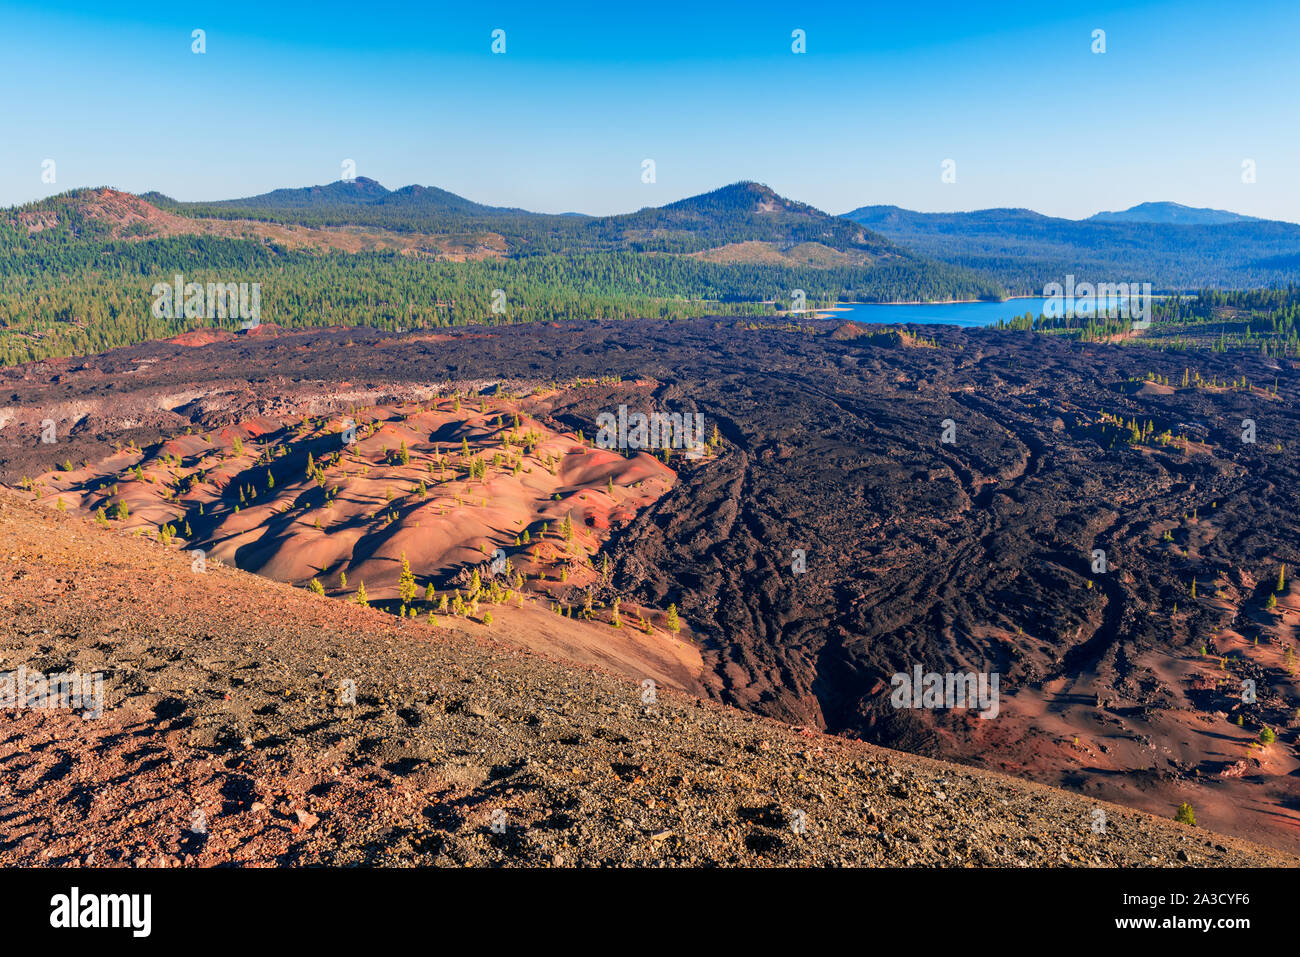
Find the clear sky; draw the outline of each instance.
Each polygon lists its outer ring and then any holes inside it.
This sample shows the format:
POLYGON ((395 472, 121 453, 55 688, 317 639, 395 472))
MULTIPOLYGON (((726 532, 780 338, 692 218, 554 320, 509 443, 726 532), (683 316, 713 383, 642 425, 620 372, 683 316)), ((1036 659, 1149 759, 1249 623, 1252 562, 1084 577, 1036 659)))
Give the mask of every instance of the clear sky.
POLYGON ((109 185, 137 192, 156 189, 183 200, 217 199, 338 180, 344 159, 390 188, 415 183, 440 186, 481 202, 547 211, 616 212, 665 203, 743 178, 837 214, 868 203, 931 211, 1018 205, 1072 218, 1160 199, 1300 222, 1300 2, 1022 2, 682 3, 671 0, 588 3, 204 2, 0 2, 0 205, 23 202, 79 186, 109 185), (194 29, 206 30, 206 54, 191 52, 194 29), (492 54, 492 30, 505 30, 506 53, 492 54), (642 183, 642 160, 655 160, 656 183, 642 183), (807 53, 791 52, 795 29, 805 30, 807 53), (1242 162, 1255 163, 1256 183, 1242 183, 1242 162), (54 159, 55 183, 42 182, 42 162, 54 159), (1105 30, 1106 53, 1092 53, 1096 29, 1105 30), (942 183, 943 162, 955 163, 956 183, 942 183))

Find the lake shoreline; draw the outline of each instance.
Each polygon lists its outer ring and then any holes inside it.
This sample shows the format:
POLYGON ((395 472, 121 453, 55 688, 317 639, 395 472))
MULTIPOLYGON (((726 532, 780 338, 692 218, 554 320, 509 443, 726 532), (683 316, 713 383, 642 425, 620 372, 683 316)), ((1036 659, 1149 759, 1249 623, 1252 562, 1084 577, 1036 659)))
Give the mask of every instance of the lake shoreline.
POLYGON ((920 300, 877 302, 843 302, 819 311, 851 311, 852 308, 860 306, 882 306, 905 305, 923 306, 930 305, 938 306, 943 305, 976 304, 981 303, 1000 304, 1020 300, 1038 299, 1042 296, 1012 296, 1002 300, 973 299, 953 300, 920 300))

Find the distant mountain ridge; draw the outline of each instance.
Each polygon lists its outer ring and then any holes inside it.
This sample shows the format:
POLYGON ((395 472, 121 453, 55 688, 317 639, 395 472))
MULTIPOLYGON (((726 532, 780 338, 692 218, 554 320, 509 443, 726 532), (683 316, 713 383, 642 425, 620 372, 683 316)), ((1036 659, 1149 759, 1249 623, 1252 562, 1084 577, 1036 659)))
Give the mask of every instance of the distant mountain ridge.
POLYGON ((995 285, 926 258, 861 225, 782 196, 764 184, 745 180, 657 207, 600 217, 577 213, 550 214, 481 204, 437 187, 410 185, 391 191, 373 179, 360 177, 317 186, 278 189, 251 197, 198 203, 178 201, 156 191, 135 195, 108 188, 74 190, 14 209, 16 220, 30 225, 99 221, 108 235, 123 237, 121 226, 152 219, 154 230, 135 229, 135 239, 157 234, 213 233, 199 224, 227 222, 254 236, 249 227, 263 222, 318 230, 355 227, 419 236, 427 249, 446 236, 482 244, 494 236, 508 247, 497 252, 511 258, 541 254, 656 253, 696 257, 715 266, 770 266, 819 269, 892 269, 891 285, 928 271, 937 279, 936 289, 947 283, 962 286, 962 295, 996 298, 1001 292, 995 285))
POLYGON ((632 212, 599 216, 574 211, 557 214, 537 213, 517 207, 500 207, 479 203, 438 187, 413 184, 391 190, 369 177, 357 177, 316 186, 282 188, 244 198, 191 202, 179 201, 156 191, 140 194, 144 200, 180 206, 238 209, 304 209, 356 206, 416 207, 456 212, 576 217, 589 220, 634 217, 652 209, 668 210, 681 214, 709 214, 779 212, 817 216, 828 215, 809 205, 782 197, 766 185, 750 181, 742 181, 656 207, 646 207, 632 212))
MULTIPOLYGON (((390 191, 375 180, 362 177, 319 186, 280 189, 247 198, 198 203, 180 202, 155 192, 141 197, 172 213, 201 217, 262 219, 313 226, 359 225, 433 233, 490 231, 505 236, 514 254, 626 250, 634 252, 692 254, 756 243, 767 244, 778 257, 809 243, 842 254, 836 261, 843 265, 867 266, 884 261, 918 261, 914 253, 861 225, 781 196, 765 184, 743 181, 663 205, 615 215, 551 214, 481 204, 437 187, 413 185, 390 191)), ((802 251, 806 262, 820 259, 809 250, 802 251)), ((754 250, 740 251, 734 257, 756 254, 754 250)))
MULTIPOLYGON (((372 234, 363 241, 368 248, 423 249, 436 255, 525 257, 537 255, 674 254, 719 267, 815 269, 821 274, 817 294, 837 297, 994 298, 1007 294, 1040 294, 1044 286, 1070 275, 1095 281, 1149 282, 1159 291, 1258 287, 1300 281, 1300 225, 1261 219, 1226 211, 1156 201, 1072 221, 1019 207, 948 213, 922 213, 886 205, 861 207, 838 217, 779 194, 762 183, 742 181, 662 205, 614 215, 550 214, 480 203, 436 186, 409 185, 391 191, 371 178, 359 177, 322 185, 278 189, 255 196, 199 203, 177 201, 154 191, 138 197, 175 218, 164 226, 169 235, 184 233, 183 221, 252 221, 283 226, 379 230, 412 239, 399 241, 372 234), (837 270, 859 271, 834 278, 825 274, 837 270), (873 270, 872 282, 864 282, 863 270, 873 270)), ((48 216, 43 207, 57 198, 24 207, 27 218, 48 216)), ((347 243, 347 235, 328 237, 336 245, 347 243)), ((757 274, 743 284, 751 289, 757 274)))
POLYGON ((387 207, 484 215, 525 213, 525 210, 490 206, 474 202, 449 191, 430 186, 410 185, 392 191, 367 176, 322 185, 279 189, 249 197, 193 203, 182 203, 157 192, 141 194, 145 200, 181 206, 197 206, 232 209, 289 210, 328 209, 338 207, 387 207))
POLYGON ((1103 211, 1086 218, 1088 222, 1125 222, 1170 223, 1186 225, 1216 225, 1238 222, 1262 222, 1259 218, 1211 208, 1191 207, 1172 202, 1145 202, 1121 211, 1103 211))
POLYGON ((922 213, 886 205, 860 207, 843 215, 921 254, 990 276, 1015 293, 1039 294, 1046 283, 1062 280, 1068 274, 1100 281, 1150 281, 1158 291, 1218 288, 1250 288, 1300 281, 1296 263, 1300 253, 1300 225, 1169 203, 1145 203, 1118 213, 1100 213, 1081 221, 1052 217, 1030 210, 1001 208, 949 213, 922 213))

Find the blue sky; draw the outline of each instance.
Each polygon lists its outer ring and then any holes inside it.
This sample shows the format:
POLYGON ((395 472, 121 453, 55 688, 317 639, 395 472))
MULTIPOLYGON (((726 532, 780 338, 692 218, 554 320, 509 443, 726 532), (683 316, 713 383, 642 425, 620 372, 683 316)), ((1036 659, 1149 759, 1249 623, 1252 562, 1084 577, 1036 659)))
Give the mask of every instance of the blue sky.
POLYGON ((1160 199, 1300 222, 1300 3, 957 3, 593 3, 586 4, 214 3, 12 3, 0 2, 0 204, 14 204, 87 184, 160 191, 185 200, 227 198, 339 179, 344 159, 390 188, 413 183, 440 186, 479 201, 546 211, 618 212, 664 203, 741 179, 753 179, 833 213, 877 202, 930 211, 1017 205, 1071 218, 1160 199), (191 31, 206 30, 207 53, 191 53, 191 31), (506 30, 506 53, 491 53, 491 31, 506 30), (795 28, 806 31, 807 53, 790 51, 795 28), (656 183, 641 182, 642 160, 656 161, 656 183), (1106 30, 1106 53, 1092 53, 1094 29, 1106 30), (1256 183, 1241 182, 1244 159, 1255 161, 1256 183), (55 160, 55 184, 41 182, 45 159, 55 160), (956 183, 940 181, 946 159, 955 162, 956 183))

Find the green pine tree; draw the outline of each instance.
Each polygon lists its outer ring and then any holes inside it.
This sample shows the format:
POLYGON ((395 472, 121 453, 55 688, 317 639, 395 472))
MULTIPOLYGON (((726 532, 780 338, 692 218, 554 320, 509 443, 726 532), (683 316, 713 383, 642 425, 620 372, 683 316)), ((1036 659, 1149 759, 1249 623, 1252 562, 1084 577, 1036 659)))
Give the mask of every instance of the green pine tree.
POLYGON ((399 596, 403 604, 408 604, 414 599, 417 589, 415 580, 405 553, 404 551, 401 556, 402 564, 402 569, 399 579, 399 596))

